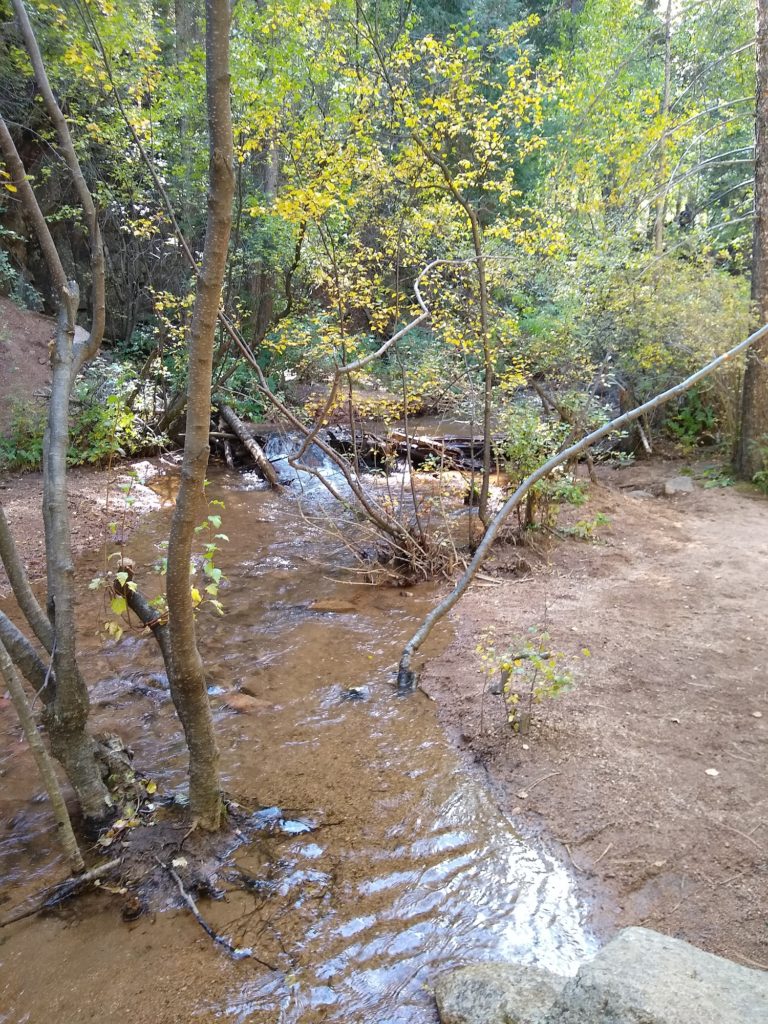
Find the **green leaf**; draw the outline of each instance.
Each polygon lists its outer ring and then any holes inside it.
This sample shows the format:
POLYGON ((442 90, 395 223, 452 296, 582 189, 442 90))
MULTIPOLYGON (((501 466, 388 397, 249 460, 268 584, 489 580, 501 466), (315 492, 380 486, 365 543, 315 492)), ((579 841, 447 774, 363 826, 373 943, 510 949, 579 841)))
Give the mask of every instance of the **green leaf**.
POLYGON ((127 603, 125 597, 117 595, 111 599, 110 605, 112 612, 116 615, 121 615, 125 613, 127 609, 127 603))

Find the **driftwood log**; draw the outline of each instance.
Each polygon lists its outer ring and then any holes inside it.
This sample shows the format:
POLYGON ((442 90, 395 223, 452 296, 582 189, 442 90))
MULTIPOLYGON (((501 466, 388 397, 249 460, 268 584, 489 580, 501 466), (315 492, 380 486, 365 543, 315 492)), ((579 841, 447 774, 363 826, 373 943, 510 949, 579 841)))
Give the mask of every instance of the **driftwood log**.
POLYGON ((220 402, 218 409, 222 419, 239 440, 248 452, 262 476, 273 489, 280 489, 281 485, 276 471, 265 455, 263 450, 253 437, 245 425, 229 406, 220 402))
MULTIPOLYGON (((404 459, 409 458, 412 466, 418 469, 428 462, 441 469, 480 472, 482 467, 483 438, 452 435, 437 437, 418 435, 408 435, 401 431, 393 431, 385 437, 359 430, 354 435, 347 426, 333 425, 325 429, 329 444, 336 450, 346 454, 355 453, 364 462, 375 466, 384 463, 388 458, 404 459)), ((502 438, 493 437, 494 448, 502 443, 502 438)))

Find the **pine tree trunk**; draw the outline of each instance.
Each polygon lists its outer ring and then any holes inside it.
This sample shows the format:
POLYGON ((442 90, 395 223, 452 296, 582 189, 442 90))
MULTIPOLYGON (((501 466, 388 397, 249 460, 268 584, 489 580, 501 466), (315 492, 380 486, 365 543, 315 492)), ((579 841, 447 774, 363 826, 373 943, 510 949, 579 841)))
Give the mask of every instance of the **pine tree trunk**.
POLYGON ((212 365, 215 331, 230 237, 234 191, 233 144, 230 103, 229 52, 230 9, 228 0, 206 0, 206 71, 209 131, 210 171, 207 224, 202 267, 198 281, 189 341, 189 366, 185 444, 180 486, 169 539, 167 589, 172 669, 170 684, 172 697, 186 736, 189 751, 190 807, 194 820, 202 827, 213 831, 219 827, 221 810, 217 748, 202 662, 197 646, 189 573, 195 527, 205 518, 204 483, 209 454, 208 437, 210 426, 212 365))
MULTIPOLYGON (((753 234, 752 277, 752 295, 756 317, 760 323, 768 323, 768 0, 757 0, 757 76, 755 130, 755 210, 753 234)), ((743 478, 751 480, 758 471, 768 468, 768 342, 764 338, 748 353, 742 393, 741 428, 736 460, 737 470, 743 478)))

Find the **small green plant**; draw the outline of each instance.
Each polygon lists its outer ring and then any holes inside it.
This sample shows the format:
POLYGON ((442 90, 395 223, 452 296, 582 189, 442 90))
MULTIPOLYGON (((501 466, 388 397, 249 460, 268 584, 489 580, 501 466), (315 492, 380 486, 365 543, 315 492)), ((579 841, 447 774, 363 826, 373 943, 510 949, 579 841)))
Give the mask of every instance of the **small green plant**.
MULTIPOLYGON (((103 634, 115 641, 119 641, 127 628, 136 628, 131 619, 126 591, 135 591, 137 586, 132 577, 131 563, 122 548, 108 557, 103 572, 90 581, 89 590, 103 591, 111 616, 103 625, 103 634), (112 559, 117 562, 117 571, 112 570, 109 564, 112 559)), ((219 615, 224 615, 224 608, 218 597, 221 583, 227 578, 215 563, 216 553, 221 549, 217 541, 228 542, 229 538, 223 533, 215 533, 212 539, 203 542, 202 557, 194 555, 190 568, 190 592, 195 610, 206 604, 211 605, 219 615), (202 572, 202 579, 196 578, 202 572)), ((137 474, 131 471, 128 480, 119 485, 123 498, 124 515, 136 501, 132 493, 137 474)), ((194 530, 198 536, 221 528, 221 515, 213 510, 194 530)), ((148 603, 157 611, 158 619, 166 619, 168 611, 164 593, 148 603)), ((164 555, 156 561, 153 569, 160 576, 166 576, 168 558, 164 555)), ((224 508, 224 502, 212 498, 208 503, 209 509, 224 508)), ((109 524, 109 532, 114 536, 118 530, 118 522, 113 522, 109 524)), ((167 541, 161 546, 167 550, 167 541)))
MULTIPOLYGON (((555 698, 571 689, 574 684, 574 674, 565 663, 566 655, 552 650, 550 633, 537 627, 531 627, 526 638, 499 652, 493 643, 493 630, 488 631, 477 648, 484 674, 491 680, 498 675, 508 723, 514 732, 527 736, 533 717, 534 707, 546 700, 555 698)), ((582 648, 581 655, 586 658, 590 656, 589 648, 582 648)))
POLYGON ((702 476, 703 485, 704 489, 724 488, 733 486, 735 482, 735 478, 721 467, 712 467, 703 471, 702 476))
POLYGON ((10 471, 35 468, 41 464, 45 426, 45 413, 43 407, 35 403, 16 400, 12 405, 10 423, 5 433, 0 436, 0 469, 10 471))
POLYGON ((715 431, 717 424, 717 417, 714 407, 706 400, 707 392, 704 387, 693 387, 685 395, 676 412, 666 418, 666 427, 670 434, 685 448, 693 448, 700 442, 702 435, 711 434, 715 431))
POLYGON ((561 531, 569 536, 574 537, 581 540, 590 541, 595 539, 595 535, 598 529, 604 526, 610 525, 610 518, 602 512, 598 512, 594 517, 582 519, 568 527, 566 527, 561 531))

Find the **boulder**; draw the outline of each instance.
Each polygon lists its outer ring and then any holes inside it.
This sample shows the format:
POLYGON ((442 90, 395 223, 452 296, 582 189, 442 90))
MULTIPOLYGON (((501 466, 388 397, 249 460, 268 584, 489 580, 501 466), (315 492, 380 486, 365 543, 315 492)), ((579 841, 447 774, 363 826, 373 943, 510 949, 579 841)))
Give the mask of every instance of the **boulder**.
POLYGON ((663 487, 663 492, 665 496, 670 497, 685 493, 691 493, 694 489, 694 482, 692 478, 688 476, 678 476, 665 481, 663 487))
POLYGON ((542 1024, 766 1024, 768 1020, 768 973, 748 968, 705 952, 685 942, 642 928, 629 928, 624 930, 601 951, 594 960, 582 966, 575 977, 562 989, 542 1024))
POLYGON ((535 967, 500 963, 484 963, 469 966, 442 974, 435 986, 435 994, 440 1020, 444 1024, 540 1024, 546 1011, 552 1004, 568 980, 535 967))

